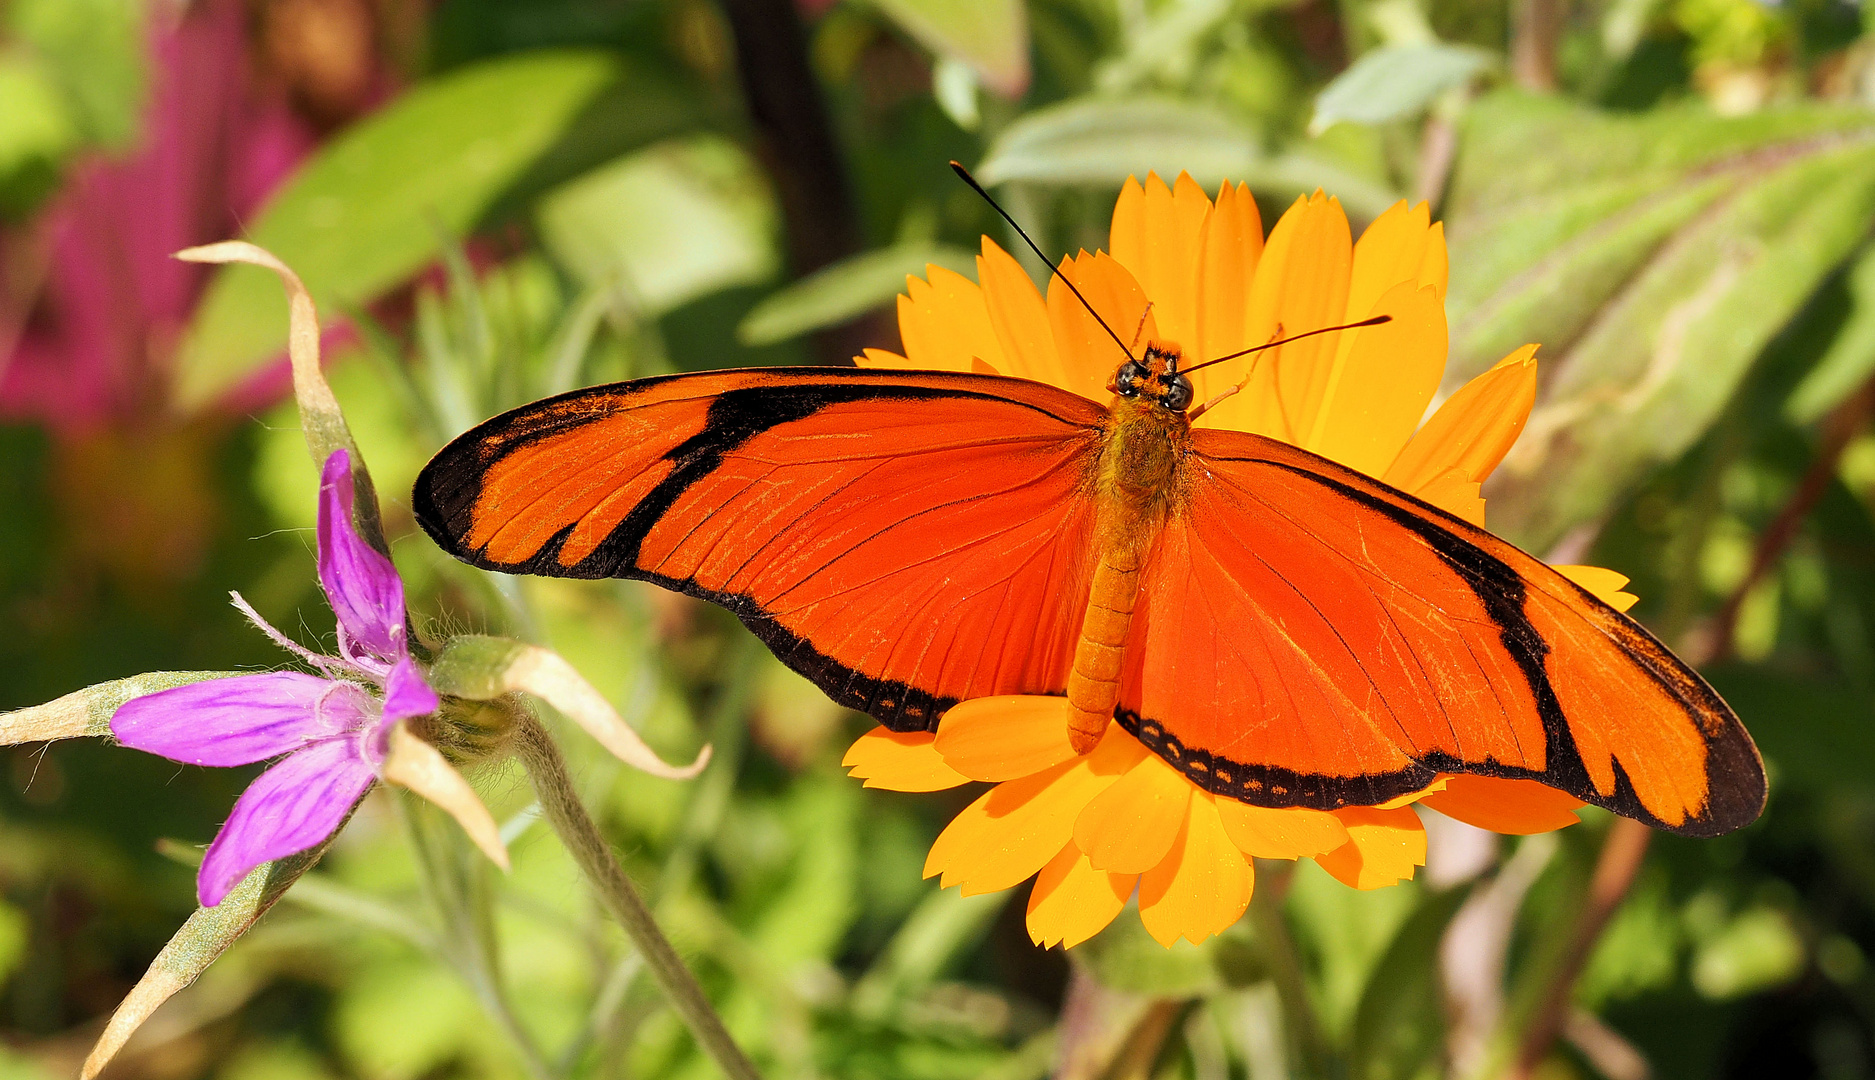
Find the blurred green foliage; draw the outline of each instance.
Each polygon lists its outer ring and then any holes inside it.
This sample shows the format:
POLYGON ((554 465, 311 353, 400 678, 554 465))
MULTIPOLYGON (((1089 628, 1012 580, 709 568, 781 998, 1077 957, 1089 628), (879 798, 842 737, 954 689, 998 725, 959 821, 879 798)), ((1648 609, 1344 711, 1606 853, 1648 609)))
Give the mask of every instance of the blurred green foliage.
MULTIPOLYGON (((334 321, 332 381, 385 497, 394 554, 427 629, 506 631, 553 644, 669 759, 715 745, 710 770, 687 785, 628 774, 569 724, 557 731, 605 828, 738 1037, 771 1076, 1037 1078, 1090 1045, 1144 1054, 1130 1077, 1476 1077, 1500 1068, 1561 962, 1609 820, 1602 814, 1551 838, 1493 841, 1441 827, 1423 880, 1370 894, 1347 891, 1313 866, 1263 866, 1251 915, 1206 946, 1160 950, 1129 915, 1068 957, 1029 944, 1018 894, 961 898, 919 878, 926 848, 966 795, 884 796, 840 775, 839 752, 864 726, 779 666, 720 611, 633 584, 495 580, 450 562, 413 531, 406 494, 421 462, 447 438, 500 409, 583 384, 676 370, 835 359, 854 320, 888 348, 890 299, 928 261, 967 269, 980 233, 1010 238, 944 164, 969 163, 1052 252, 1101 246, 1117 183, 1146 170, 1249 181, 1270 223, 1297 194, 1322 185, 1361 223, 1400 197, 1433 199, 1452 240, 1452 386, 1525 341, 1543 342, 1544 389, 1528 432, 1488 492, 1493 526, 1522 544, 1632 574, 1640 618, 1667 642, 1724 658, 1708 671, 1760 741, 1774 780, 1766 819, 1717 842, 1664 838, 1591 956, 1549 1076, 1686 1076, 1875 1076, 1875 398, 1875 17, 1841 0, 896 0, 803 9, 804 47, 849 191, 848 250, 814 264, 787 162, 761 126, 774 101, 744 99, 730 0, 384 0, 366 42, 396 88, 370 116, 336 127, 249 224, 250 235, 296 266, 334 321)), ((430 812, 380 791, 283 905, 135 1042, 113 1075, 268 1080, 710 1075, 504 764, 474 777, 509 834, 515 873, 499 880, 430 812)), ((231 587, 310 644, 332 636, 309 556, 315 484, 291 407, 203 407, 270 370, 286 328, 275 282, 245 267, 219 273, 174 339, 170 413, 109 430, 0 429, 0 706, 26 705, 133 672, 280 664, 223 600, 231 587)), ((192 906, 190 875, 157 841, 206 842, 248 774, 185 768, 97 744, 9 749, 0 807, 0 1077, 67 1075, 105 1015, 192 906)), ((12 0, 0 9, 0 214, 9 253, 76 171, 139 146, 150 36, 184 13, 131 0, 12 0)), ((34 299, 12 274, 0 313, 0 346, 34 299)), ((290 0, 255 0, 258 28, 290 0)))

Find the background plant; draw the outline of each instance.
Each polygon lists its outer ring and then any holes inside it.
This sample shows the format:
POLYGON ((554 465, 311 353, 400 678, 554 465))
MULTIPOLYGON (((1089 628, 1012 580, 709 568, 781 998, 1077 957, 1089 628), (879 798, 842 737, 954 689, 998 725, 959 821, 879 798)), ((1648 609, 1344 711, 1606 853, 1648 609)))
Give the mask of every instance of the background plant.
MULTIPOLYGON (((299 269, 330 318, 331 379, 376 476, 413 611, 553 645, 670 761, 715 744, 710 770, 691 785, 626 776, 593 742, 565 739, 582 792, 738 1036, 770 1076, 1042 1076, 1057 1059, 1069 1076, 1470 1075, 1502 1065, 1543 1014, 1563 1021, 1551 1068, 1582 1076, 1875 1073, 1873 689, 1875 316, 1875 48, 1862 10, 1839 1, 1071 0, 785 4, 751 0, 558 0, 543 2, 14 0, 0 8, 0 410, 0 608, 0 706, 26 705, 131 672, 276 663, 222 599, 231 586, 312 646, 332 634, 311 573, 314 476, 279 375, 286 325, 273 278, 245 267, 204 276, 163 256, 242 231, 299 269), (1070 958, 1030 947, 1007 897, 941 894, 916 874, 949 797, 874 799, 835 767, 858 722, 785 673, 723 613, 628 584, 490 580, 447 561, 413 533, 404 498, 418 465, 448 436, 498 409, 585 382, 699 367, 841 360, 862 344, 893 345, 889 298, 929 261, 959 266, 995 219, 948 174, 948 158, 969 163, 1053 251, 1101 245, 1114 188, 1146 169, 1247 180, 1273 213, 1319 184, 1364 219, 1400 197, 1432 199, 1452 242, 1453 380, 1530 339, 1545 343, 1538 414, 1490 493, 1493 527, 1525 545, 1633 574, 1643 622, 1700 658, 1759 739, 1775 776, 1766 820, 1720 842, 1654 842, 1560 1013, 1543 1005, 1572 950, 1609 821, 1501 846, 1443 828, 1419 883, 1355 895, 1313 870, 1264 875, 1251 916, 1212 947, 1164 952, 1120 923, 1070 958)), ((421 809, 413 849, 392 800, 371 801, 317 871, 126 1051, 123 1075, 229 1077, 511 1075, 524 1066, 436 935, 470 910, 498 951, 508 999, 555 1075, 704 1075, 707 1069, 590 900, 511 765, 473 777, 507 831, 516 872, 496 879, 421 809), (449 869, 458 893, 418 896, 418 858, 449 869)), ((206 841, 247 779, 79 743, 11 749, 0 805, 0 1012, 9 1071, 62 1076, 191 905, 191 869, 166 854, 206 841)))

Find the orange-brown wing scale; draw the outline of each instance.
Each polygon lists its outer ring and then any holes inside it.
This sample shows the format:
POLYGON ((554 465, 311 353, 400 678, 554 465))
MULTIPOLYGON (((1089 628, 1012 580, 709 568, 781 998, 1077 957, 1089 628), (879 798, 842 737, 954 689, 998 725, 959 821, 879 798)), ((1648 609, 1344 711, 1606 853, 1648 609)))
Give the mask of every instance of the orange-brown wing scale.
POLYGON ((1209 791, 1264 805, 1372 805, 1424 787, 1441 771, 1536 780, 1647 823, 1694 836, 1723 833, 1755 819, 1765 799, 1764 775, 1755 748, 1737 719, 1703 680, 1637 625, 1537 560, 1482 530, 1353 471, 1282 443, 1236 432, 1199 431, 1187 488, 1154 552, 1135 619, 1118 719, 1209 791))
POLYGON ((973 375, 808 368, 699 373, 592 388, 536 403, 484 423, 451 444, 427 466, 416 487, 417 519, 446 552, 486 569, 557 576, 641 578, 727 606, 791 666, 839 701, 899 730, 930 729, 947 706, 966 697, 1062 691, 1092 575, 1093 508, 1089 485, 1104 409, 1041 384, 973 375))

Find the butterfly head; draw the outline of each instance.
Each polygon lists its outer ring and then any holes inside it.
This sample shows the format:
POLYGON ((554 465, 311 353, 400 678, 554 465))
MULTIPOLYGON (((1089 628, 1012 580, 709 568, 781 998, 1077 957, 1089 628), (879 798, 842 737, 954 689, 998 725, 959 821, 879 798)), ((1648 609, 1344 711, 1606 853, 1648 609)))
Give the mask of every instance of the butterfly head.
POLYGON ((1119 367, 1110 383, 1109 389, 1120 397, 1155 403, 1169 411, 1183 413, 1192 405, 1194 392, 1190 380, 1178 370, 1182 352, 1175 343, 1153 341, 1148 343, 1141 360, 1129 360, 1119 367))

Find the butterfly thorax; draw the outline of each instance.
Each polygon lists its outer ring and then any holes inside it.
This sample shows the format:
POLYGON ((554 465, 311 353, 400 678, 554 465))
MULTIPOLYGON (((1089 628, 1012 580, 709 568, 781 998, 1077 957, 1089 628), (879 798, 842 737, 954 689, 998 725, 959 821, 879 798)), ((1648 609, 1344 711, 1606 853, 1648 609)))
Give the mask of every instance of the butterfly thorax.
POLYGON ((1148 512, 1161 507, 1174 493, 1179 468, 1188 450, 1190 426, 1186 411, 1191 401, 1191 384, 1177 372, 1181 354, 1175 343, 1149 342, 1141 361, 1129 361, 1118 368, 1108 387, 1113 391, 1101 460, 1102 500, 1119 499, 1135 512, 1148 512))
POLYGON ((1178 373, 1180 354, 1176 344, 1151 342, 1139 362, 1130 360, 1119 368, 1108 386, 1114 393, 1100 451, 1096 485, 1096 566, 1066 694, 1071 708, 1069 742, 1083 754, 1097 744, 1118 703, 1121 665, 1146 556, 1180 495, 1182 470, 1189 452, 1190 428, 1186 410, 1191 401, 1191 384, 1178 373))

